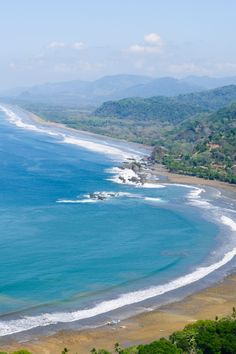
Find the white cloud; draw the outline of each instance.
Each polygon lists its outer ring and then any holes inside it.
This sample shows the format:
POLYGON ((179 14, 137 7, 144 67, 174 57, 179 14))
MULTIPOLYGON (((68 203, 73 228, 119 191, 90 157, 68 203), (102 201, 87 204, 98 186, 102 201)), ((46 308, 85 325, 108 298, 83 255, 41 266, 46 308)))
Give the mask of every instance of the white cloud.
POLYGON ((85 45, 84 43, 80 41, 81 42, 75 42, 72 44, 72 48, 75 49, 79 50, 84 49, 85 45))
POLYGON ((63 42, 58 41, 54 41, 50 43, 49 42, 48 48, 63 48, 65 47, 65 43, 63 42))
POLYGON ((151 33, 144 36, 145 43, 146 42, 150 44, 157 44, 161 43, 161 38, 158 34, 154 33, 151 33))
POLYGON ((159 46, 154 46, 140 45, 137 44, 130 46, 129 51, 133 53, 160 53, 161 49, 161 47, 159 46))
POLYGON ((154 33, 151 33, 144 36, 144 42, 140 44, 135 44, 131 45, 128 49, 128 51, 132 53, 143 54, 149 54, 160 53, 162 50, 163 45, 162 42, 161 38, 158 34, 154 33))

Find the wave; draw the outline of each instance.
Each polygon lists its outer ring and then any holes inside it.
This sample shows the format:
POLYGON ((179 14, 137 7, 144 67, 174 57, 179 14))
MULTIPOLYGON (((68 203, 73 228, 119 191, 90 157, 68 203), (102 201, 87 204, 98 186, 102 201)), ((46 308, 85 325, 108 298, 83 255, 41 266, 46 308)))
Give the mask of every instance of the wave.
POLYGON ((107 155, 111 155, 120 161, 125 160, 131 158, 138 158, 138 155, 135 155, 124 151, 116 147, 110 146, 112 145, 103 144, 92 141, 76 138, 78 137, 73 137, 64 135, 63 139, 63 143, 75 145, 77 145, 86 149, 97 152, 98 153, 102 153, 107 155))
POLYGON ((39 133, 41 133, 56 137, 60 139, 62 143, 70 144, 79 146, 88 150, 93 151, 99 153, 105 154, 114 158, 119 161, 122 161, 128 159, 138 159, 140 158, 139 154, 129 151, 125 151, 125 149, 120 148, 110 145, 106 142, 103 143, 90 140, 84 138, 80 138, 69 134, 54 131, 44 127, 39 127, 33 124, 28 123, 24 122, 20 116, 10 109, 0 104, 0 109, 5 113, 7 117, 9 122, 15 125, 20 128, 33 131, 39 133))
POLYGON ((130 185, 141 188, 154 188, 152 189, 161 188, 165 188, 165 185, 160 184, 156 183, 143 183, 139 175, 135 173, 132 169, 126 168, 114 167, 106 170, 106 172, 113 175, 113 176, 107 179, 111 181, 120 184, 125 184, 130 185))
MULTIPOLYGON (((180 277, 165 284, 151 287, 147 289, 125 293, 116 298, 102 302, 90 308, 69 312, 46 313, 35 316, 26 316, 20 319, 5 321, 0 321, 0 336, 4 336, 29 330, 38 327, 43 327, 60 323, 68 323, 94 317, 120 308, 125 306, 134 304, 166 293, 183 287, 198 281, 230 262, 236 255, 236 247, 224 255, 222 259, 211 265, 198 268, 193 272, 180 277)), ((236 231, 236 224, 233 220, 226 216, 222 216, 221 221, 233 231, 236 231)))
POLYGON ((142 185, 138 187, 144 188, 157 189, 162 188, 166 188, 164 185, 155 183, 145 183, 142 185))
POLYGON ((149 197, 145 197, 144 200, 154 202, 161 202, 164 201, 160 198, 149 197))
POLYGON ((236 231, 236 222, 235 222, 230 218, 226 216, 222 215, 221 218, 222 223, 230 227, 232 231, 236 231))
POLYGON ((30 130, 35 132, 42 133, 54 136, 59 136, 59 133, 54 132, 47 129, 40 128, 35 125, 24 122, 23 121, 18 115, 11 110, 1 105, 0 106, 0 110, 1 110, 5 113, 7 117, 9 122, 15 125, 20 128, 27 129, 25 130, 30 130))
POLYGON ((210 209, 214 206, 206 199, 201 198, 201 194, 204 193, 205 193, 205 189, 192 186, 192 191, 188 193, 187 198, 188 200, 190 205, 198 207, 208 209, 210 209))
POLYGON ((101 201, 108 200, 115 198, 142 198, 141 196, 136 194, 125 192, 110 192, 104 191, 98 192, 99 191, 92 193, 84 195, 82 196, 86 199, 59 199, 55 202, 58 203, 69 203, 73 204, 80 203, 88 203, 101 201))
POLYGON ((74 200, 64 199, 60 199, 55 202, 57 203, 73 204, 82 203, 94 203, 98 201, 94 199, 88 199, 74 200))

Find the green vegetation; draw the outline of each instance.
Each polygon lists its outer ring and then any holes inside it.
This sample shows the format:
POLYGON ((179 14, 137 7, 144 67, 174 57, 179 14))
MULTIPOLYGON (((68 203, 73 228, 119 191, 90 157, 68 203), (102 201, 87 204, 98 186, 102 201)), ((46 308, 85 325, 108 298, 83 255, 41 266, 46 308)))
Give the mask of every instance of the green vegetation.
POLYGON ((27 350, 21 349, 23 350, 15 351, 10 353, 4 352, 0 352, 0 354, 33 354, 27 350))
MULTIPOLYGON (((187 325, 183 330, 175 332, 168 339, 162 338, 149 344, 123 349, 116 343, 115 348, 115 352, 121 354, 200 354, 232 354, 236 353, 236 313, 234 308, 231 316, 220 319, 212 320, 200 320, 192 324, 187 325)), ((102 349, 101 351, 94 349, 90 353, 99 354, 108 354, 110 353, 102 349)))
POLYGON ((154 147, 152 156, 153 160, 163 164, 172 172, 196 176, 208 179, 215 179, 236 184, 236 86, 232 85, 207 91, 170 97, 154 97, 146 99, 138 98, 131 98, 107 102, 94 111, 93 106, 82 109, 77 107, 53 106, 33 103, 21 102, 21 106, 47 120, 62 123, 73 128, 149 145, 154 147))
POLYGON ((167 122, 176 124, 193 115, 200 112, 215 111, 236 101, 236 86, 231 85, 224 87, 207 91, 176 96, 177 97, 154 97, 143 99, 145 98, 128 98, 117 101, 111 101, 103 103, 95 112, 95 116, 122 118, 136 118, 136 120, 142 119, 149 120, 157 120, 160 122, 167 122))
POLYGON ((164 138, 160 139, 159 146, 154 147, 153 158, 163 163, 167 166, 170 171, 185 174, 193 175, 209 179, 216 179, 232 183, 236 183, 236 149, 235 145, 236 139, 236 104, 232 104, 230 107, 222 109, 215 113, 200 115, 190 120, 184 122, 170 132, 164 133, 164 138))

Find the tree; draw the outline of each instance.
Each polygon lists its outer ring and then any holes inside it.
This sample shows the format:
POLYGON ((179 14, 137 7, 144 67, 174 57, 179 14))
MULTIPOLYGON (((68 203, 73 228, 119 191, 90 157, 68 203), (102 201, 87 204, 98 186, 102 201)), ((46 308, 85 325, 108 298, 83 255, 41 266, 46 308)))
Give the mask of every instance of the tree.
POLYGON ((155 341, 150 344, 146 345, 142 345, 138 346, 138 354, 179 354, 183 353, 181 349, 179 348, 178 348, 168 340, 164 338, 162 338, 158 341, 155 341))

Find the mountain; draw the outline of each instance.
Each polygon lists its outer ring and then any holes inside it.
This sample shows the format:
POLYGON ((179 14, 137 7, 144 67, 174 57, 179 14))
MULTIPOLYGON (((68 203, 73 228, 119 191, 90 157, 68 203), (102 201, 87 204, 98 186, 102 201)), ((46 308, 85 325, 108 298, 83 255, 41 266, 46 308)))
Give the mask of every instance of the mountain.
POLYGON ((157 120, 161 122, 166 122, 177 123, 197 113, 211 111, 219 109, 236 101, 236 85, 232 85, 212 90, 176 96, 177 97, 162 97, 162 96, 147 98, 129 98, 116 101, 109 101, 102 104, 99 108, 95 110, 94 115, 98 117, 114 117, 122 119, 133 118, 140 120, 157 120))
POLYGON ((119 99, 132 96, 147 97, 160 95, 167 96, 174 96, 178 94, 200 91, 203 88, 193 84, 186 83, 176 79, 170 78, 164 78, 154 79, 150 77, 134 75, 115 75, 113 76, 106 76, 100 79, 93 81, 83 81, 77 80, 65 82, 53 83, 48 83, 27 88, 19 88, 0 93, 1 97, 10 98, 20 102, 43 103, 53 105, 69 106, 98 105, 105 101, 119 99))
POLYGON ((65 82, 53 83, 48 83, 27 88, 10 90, 1 93, 1 97, 6 97, 21 101, 32 102, 40 102, 55 105, 70 105, 75 106, 91 104, 99 104, 106 100, 115 98, 117 93, 127 89, 129 87, 147 83, 153 79, 144 76, 128 75, 116 75, 114 76, 107 76, 94 81, 85 81, 77 80, 65 82))
POLYGON ((185 94, 187 93, 201 91, 205 89, 205 87, 200 85, 188 83, 181 80, 176 79, 168 77, 163 78, 155 79, 145 84, 140 84, 136 86, 131 87, 127 89, 122 92, 123 97, 142 97, 147 98, 145 97, 160 96, 175 96, 181 94, 185 94))
POLYGON ((189 76, 181 80, 184 82, 192 85, 196 85, 202 87, 203 87, 206 89, 213 89, 219 87, 231 85, 236 85, 236 76, 230 77, 222 77, 218 78, 205 76, 189 76))

